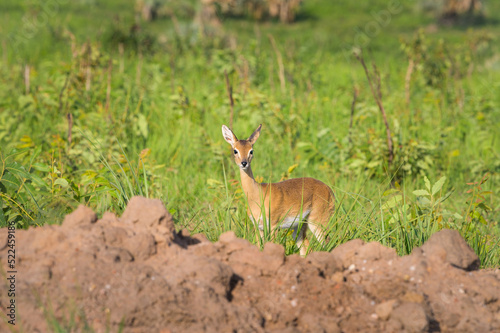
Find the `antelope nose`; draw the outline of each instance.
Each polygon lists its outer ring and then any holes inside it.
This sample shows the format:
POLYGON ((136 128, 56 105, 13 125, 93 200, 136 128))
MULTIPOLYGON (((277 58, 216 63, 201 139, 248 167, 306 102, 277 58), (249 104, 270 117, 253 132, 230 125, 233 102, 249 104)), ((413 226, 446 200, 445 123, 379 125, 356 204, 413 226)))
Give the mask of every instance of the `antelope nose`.
POLYGON ((246 167, 248 163, 246 162, 241 162, 241 165, 244 167, 246 167))

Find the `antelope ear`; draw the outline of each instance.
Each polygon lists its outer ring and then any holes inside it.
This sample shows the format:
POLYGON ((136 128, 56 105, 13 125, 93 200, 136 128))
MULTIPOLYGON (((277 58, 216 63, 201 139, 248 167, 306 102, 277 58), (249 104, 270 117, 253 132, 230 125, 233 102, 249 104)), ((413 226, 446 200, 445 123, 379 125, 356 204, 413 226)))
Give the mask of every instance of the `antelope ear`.
POLYGON ((258 138, 260 134, 260 131, 262 127, 262 124, 259 125, 259 126, 252 134, 247 140, 248 141, 252 144, 250 145, 254 145, 258 138))
POLYGON ((222 133, 225 140, 227 142, 233 146, 238 140, 236 136, 234 134, 227 126, 223 125, 222 126, 222 133))

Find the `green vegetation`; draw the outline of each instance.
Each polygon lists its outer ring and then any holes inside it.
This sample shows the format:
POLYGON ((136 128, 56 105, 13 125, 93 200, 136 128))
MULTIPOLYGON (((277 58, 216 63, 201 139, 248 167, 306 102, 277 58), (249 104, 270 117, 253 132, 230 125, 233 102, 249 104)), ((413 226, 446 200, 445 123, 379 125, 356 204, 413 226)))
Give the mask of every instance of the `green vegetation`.
MULTIPOLYGON (((239 183, 239 174, 221 134, 221 124, 229 125, 231 111, 224 72, 228 75, 234 98, 234 132, 250 134, 259 123, 263 124, 262 134, 255 147, 254 174, 264 182, 304 176, 316 177, 333 187, 338 200, 337 211, 331 222, 329 249, 354 238, 381 242, 405 255, 441 228, 457 228, 480 257, 483 267, 500 266, 499 187, 500 171, 499 114, 500 51, 498 43, 500 3, 487 2, 485 20, 476 26, 439 27, 434 16, 405 1, 391 9, 385 1, 358 2, 318 0, 305 0, 296 22, 288 26, 275 21, 258 23, 239 18, 224 18, 220 29, 197 25, 194 15, 167 16, 151 22, 135 21, 134 0, 16 1, 0 0, 0 173, 0 226, 14 220, 19 228, 58 222, 81 202, 100 213, 109 209, 121 214, 130 196, 142 195, 163 200, 181 228, 205 233, 212 241, 229 229, 255 243, 255 231, 246 214, 246 205, 239 183), (360 43, 368 66, 380 88, 394 146, 394 160, 389 165, 385 126, 363 70, 352 53, 360 43)), ((297 252, 289 233, 280 232, 277 240, 286 246, 287 253, 297 252)))

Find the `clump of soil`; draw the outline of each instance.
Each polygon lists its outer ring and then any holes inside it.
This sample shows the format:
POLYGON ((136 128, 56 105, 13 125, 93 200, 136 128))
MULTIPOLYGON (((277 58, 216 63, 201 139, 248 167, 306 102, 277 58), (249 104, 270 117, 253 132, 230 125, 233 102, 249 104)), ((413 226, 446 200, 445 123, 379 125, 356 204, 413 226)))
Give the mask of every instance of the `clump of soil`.
MULTIPOLYGON (((201 235, 189 236, 186 232, 176 233, 172 219, 160 201, 136 197, 131 200, 121 219, 108 212, 99 220, 94 212, 82 206, 66 217, 62 226, 48 226, 16 231, 17 277, 16 284, 17 326, 28 332, 45 332, 53 330, 56 324, 63 328, 81 330, 89 326, 97 332, 115 332, 122 328, 124 332, 445 332, 500 332, 500 270, 478 270, 479 259, 456 231, 444 230, 433 235, 428 242, 406 257, 398 257, 394 250, 375 243, 353 240, 334 249, 331 253, 315 252, 304 258, 294 255, 286 257, 282 246, 271 243, 266 244, 263 251, 230 232, 223 234, 218 242, 212 244, 201 235)), ((0 259, 3 269, 7 272, 7 229, 0 231, 0 259)), ((0 307, 5 310, 9 303, 7 282, 0 285, 0 307)), ((2 320, 0 331, 7 331, 11 326, 2 320)))

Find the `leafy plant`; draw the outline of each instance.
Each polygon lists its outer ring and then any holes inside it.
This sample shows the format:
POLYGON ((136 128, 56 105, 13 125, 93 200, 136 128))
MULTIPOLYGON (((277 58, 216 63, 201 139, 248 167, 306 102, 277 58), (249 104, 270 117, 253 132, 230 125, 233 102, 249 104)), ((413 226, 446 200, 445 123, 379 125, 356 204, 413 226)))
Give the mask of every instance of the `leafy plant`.
POLYGON ((6 226, 8 222, 16 221, 16 228, 26 228, 32 225, 44 224, 46 219, 52 217, 54 213, 61 214, 69 211, 73 207, 64 194, 72 191, 70 184, 56 167, 35 161, 40 153, 40 148, 34 150, 26 148, 21 150, 15 149, 6 154, 0 151, 0 195, 1 199, 0 216, 0 222, 2 226, 6 226), (52 212, 46 211, 53 208, 52 212))
POLYGON ((485 174, 480 181, 468 183, 466 184, 471 187, 467 192, 470 196, 467 203, 468 207, 466 213, 466 222, 481 223, 485 225, 488 223, 485 218, 485 214, 493 209, 486 204, 486 197, 493 193, 490 191, 483 190, 482 186, 489 179, 489 175, 485 174))
POLYGON ((398 185, 396 189, 390 189, 384 192, 383 197, 390 197, 381 206, 381 211, 387 213, 386 218, 389 228, 395 228, 396 232, 396 241, 400 240, 403 245, 403 254, 409 254, 415 246, 420 246, 434 233, 447 226, 447 220, 460 219, 463 217, 455 213, 451 213, 443 208, 443 203, 451 196, 452 190, 441 196, 443 186, 446 180, 445 176, 442 177, 431 186, 430 181, 424 175, 425 189, 413 190, 414 200, 406 196, 398 185))

